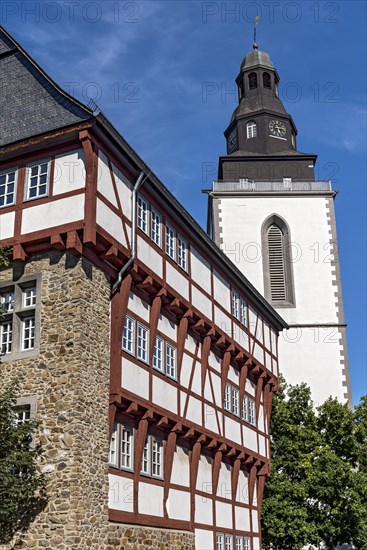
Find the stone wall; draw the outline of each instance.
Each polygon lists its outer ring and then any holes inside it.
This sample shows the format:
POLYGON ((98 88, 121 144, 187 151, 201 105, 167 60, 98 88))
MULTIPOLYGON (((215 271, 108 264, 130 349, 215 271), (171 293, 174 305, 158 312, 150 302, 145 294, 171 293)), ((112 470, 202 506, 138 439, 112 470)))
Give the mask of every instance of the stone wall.
POLYGON ((110 533, 108 540, 108 545, 106 550, 114 550, 118 549, 123 550, 195 550, 194 533, 136 526, 115 524, 111 524, 109 529, 110 533))
POLYGON ((18 280, 19 276, 42 273, 40 344, 38 357, 6 363, 6 356, 1 359, 1 385, 18 377, 19 397, 36 396, 37 400, 36 418, 41 421, 40 438, 45 452, 41 469, 48 473, 48 487, 49 501, 45 510, 39 514, 23 537, 17 536, 13 542, 0 548, 48 548, 52 549, 83 548, 99 549, 105 547, 108 525, 107 497, 108 493, 108 465, 109 342, 110 334, 110 285, 105 275, 86 260, 69 254, 56 252, 32 257, 26 264, 20 264, 13 269, 0 270, 0 281, 18 280))

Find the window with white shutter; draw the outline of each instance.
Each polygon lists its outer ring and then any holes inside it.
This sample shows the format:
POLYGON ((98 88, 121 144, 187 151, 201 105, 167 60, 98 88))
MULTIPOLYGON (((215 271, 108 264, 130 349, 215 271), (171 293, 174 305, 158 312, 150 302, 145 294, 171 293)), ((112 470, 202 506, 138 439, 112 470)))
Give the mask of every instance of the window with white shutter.
POLYGON ((284 242, 282 230, 276 225, 274 224, 269 227, 268 232, 269 267, 270 279, 270 284, 271 298, 273 302, 283 302, 287 300, 284 254, 284 242))

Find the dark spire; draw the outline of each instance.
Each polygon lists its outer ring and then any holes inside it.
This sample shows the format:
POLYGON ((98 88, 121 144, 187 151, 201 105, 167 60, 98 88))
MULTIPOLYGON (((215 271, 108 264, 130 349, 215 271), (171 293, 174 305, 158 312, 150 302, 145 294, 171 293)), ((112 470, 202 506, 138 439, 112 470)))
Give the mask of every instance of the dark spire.
POLYGON ((254 38, 253 49, 256 50, 258 49, 258 45, 256 41, 257 25, 258 24, 260 20, 260 16, 258 15, 257 15, 254 20, 254 38))

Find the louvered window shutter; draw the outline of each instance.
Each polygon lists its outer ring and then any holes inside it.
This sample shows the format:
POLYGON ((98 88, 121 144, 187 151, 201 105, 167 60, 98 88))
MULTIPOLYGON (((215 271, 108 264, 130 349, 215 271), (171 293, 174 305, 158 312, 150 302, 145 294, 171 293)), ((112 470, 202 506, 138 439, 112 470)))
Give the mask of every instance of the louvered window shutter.
POLYGON ((268 231, 269 268, 270 274, 270 280, 271 298, 273 302, 279 302, 286 301, 286 283, 285 276, 284 253, 283 233, 277 225, 271 225, 268 231))

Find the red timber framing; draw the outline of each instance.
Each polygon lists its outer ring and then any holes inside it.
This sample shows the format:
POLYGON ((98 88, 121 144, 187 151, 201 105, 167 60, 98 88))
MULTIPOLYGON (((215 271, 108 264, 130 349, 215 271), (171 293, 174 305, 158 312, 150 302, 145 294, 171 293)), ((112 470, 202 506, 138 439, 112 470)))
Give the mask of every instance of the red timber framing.
MULTIPOLYGON (((241 434, 241 442, 235 442, 225 435, 224 420, 217 434, 186 419, 189 395, 199 399, 203 408, 210 403, 203 398, 207 381, 214 397, 213 372, 209 359, 211 351, 220 357, 221 392, 222 402, 231 367, 239 372, 240 408, 242 403, 248 377, 255 385, 256 418, 262 405, 266 427, 262 434, 269 450, 269 429, 272 395, 277 389, 277 346, 274 342, 266 349, 264 337, 261 341, 256 338, 258 325, 264 330, 264 318, 277 334, 279 326, 257 301, 256 295, 230 272, 220 257, 207 251, 205 242, 195 229, 173 212, 174 204, 156 191, 149 178, 141 190, 151 205, 160 212, 163 220, 173 224, 188 244, 188 270, 180 274, 187 282, 189 290, 188 297, 183 297, 178 290, 167 283, 167 268, 178 266, 139 229, 138 236, 145 244, 153 248, 162 260, 162 276, 158 275, 140 256, 125 275, 118 290, 111 295, 111 337, 109 430, 111 435, 114 422, 129 418, 135 427, 134 464, 141 464, 146 437, 150 430, 158 430, 164 442, 164 481, 143 477, 144 482, 163 486, 163 516, 159 517, 139 513, 138 503, 140 468, 130 473, 110 467, 110 473, 130 479, 133 485, 134 504, 132 513, 109 509, 110 521, 167 527, 192 531, 196 528, 212 530, 214 540, 216 528, 216 502, 231 503, 234 517, 234 505, 260 512, 265 478, 270 472, 269 458, 248 449, 241 434), (161 314, 170 318, 177 325, 177 341, 173 343, 177 350, 177 381, 164 378, 165 382, 179 388, 177 413, 162 408, 150 399, 146 400, 122 387, 121 368, 125 358, 122 348, 123 325, 131 291, 140 296, 150 305, 149 330, 149 356, 152 357, 161 314), (214 270, 226 279, 232 287, 238 288, 254 311, 260 310, 254 331, 241 326, 250 343, 248 348, 242 347, 234 337, 234 329, 239 323, 214 297, 214 270), (170 489, 183 489, 171 482, 174 456, 177 445, 183 446, 189 452, 190 519, 186 521, 169 519, 168 501, 170 489), (213 526, 195 523, 195 500, 197 496, 208 499, 208 495, 197 487, 199 463, 202 454, 211 460, 212 476, 213 526), (191 275, 190 253, 192 245, 210 263, 211 290, 200 287, 191 275), (223 462, 231 468, 231 497, 227 498, 218 494, 220 471, 223 462), (236 493, 241 470, 247 473, 249 481, 249 500, 247 504, 236 503, 236 493), (184 353, 191 356, 193 366, 189 388, 183 388, 180 383, 184 353), (210 303, 212 314, 209 319, 192 301, 193 289, 199 290, 210 303), (215 308, 231 318, 231 331, 225 331, 213 322, 215 308), (254 356, 255 345, 270 357, 276 368, 271 371, 254 356), (195 367, 200 371, 201 395, 195 394, 192 388, 195 367), (196 352, 190 355, 185 346, 188 333, 197 340, 196 352), (187 395, 185 406, 181 406, 182 388, 187 395), (253 502, 255 487, 257 499, 253 502)), ((135 182, 141 169, 131 157, 92 123, 88 122, 0 150, 0 169, 19 166, 16 205, 0 209, 0 215, 15 211, 14 236, 1 240, 1 246, 13 246, 14 260, 27 261, 33 254, 55 250, 85 257, 109 276, 112 283, 116 281, 119 272, 130 256, 131 221, 125 214, 113 168, 113 164, 129 182, 135 182), (25 209, 78 195, 84 195, 84 218, 79 221, 45 229, 32 233, 22 234, 22 219, 25 209), (55 196, 53 192, 56 155, 73 151, 80 148, 84 151, 86 172, 84 185, 80 189, 55 196), (24 202, 25 166, 29 161, 51 158, 49 197, 24 202), (125 241, 124 245, 96 222, 97 199, 121 220, 125 241), (106 155, 116 201, 113 205, 98 189, 98 161, 100 152, 106 155)), ((242 530, 237 527, 227 532, 259 537, 252 531, 242 530)), ((151 385, 154 376, 163 377, 148 365, 138 365, 149 371, 151 385)), ((211 404, 219 426, 223 408, 211 404)), ((255 431, 258 442, 260 430, 246 424, 249 430, 255 431)), ((162 223, 162 242, 165 238, 165 227, 162 223)))

